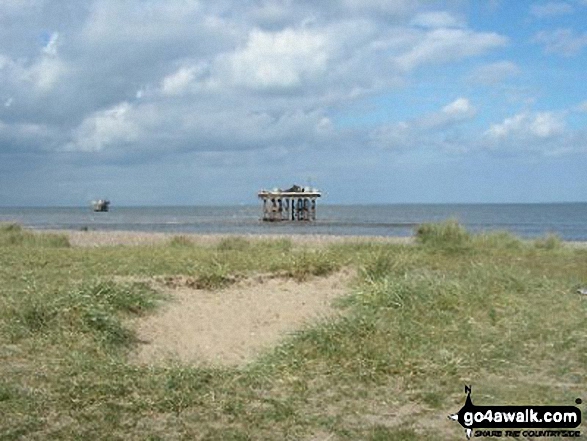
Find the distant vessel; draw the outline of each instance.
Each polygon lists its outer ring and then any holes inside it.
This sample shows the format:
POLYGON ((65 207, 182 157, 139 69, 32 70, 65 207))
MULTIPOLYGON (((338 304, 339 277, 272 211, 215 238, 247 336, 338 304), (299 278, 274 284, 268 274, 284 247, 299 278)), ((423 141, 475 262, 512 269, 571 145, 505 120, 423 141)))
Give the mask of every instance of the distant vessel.
POLYGON ((92 203, 93 211, 98 212, 108 212, 109 210, 110 200, 101 199, 96 201, 92 201, 92 203))

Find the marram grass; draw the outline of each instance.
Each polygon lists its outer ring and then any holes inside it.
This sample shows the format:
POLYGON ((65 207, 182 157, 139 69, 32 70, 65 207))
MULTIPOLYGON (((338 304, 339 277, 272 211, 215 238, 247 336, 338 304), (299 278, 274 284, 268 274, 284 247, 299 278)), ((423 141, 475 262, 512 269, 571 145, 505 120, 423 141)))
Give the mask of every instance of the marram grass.
POLYGON ((33 232, 23 229, 20 225, 9 223, 7 224, 0 224, 0 246, 18 246, 22 247, 53 248, 66 248, 70 246, 67 236, 60 234, 45 233, 41 234, 33 232))
POLYGON ((505 233, 473 235, 454 222, 420 227, 415 246, 367 243, 337 244, 326 248, 298 247, 291 242, 234 237, 210 247, 193 245, 181 236, 161 246, 82 248, 69 247, 66 236, 50 236, 26 231, 14 225, 0 227, 0 439, 151 439, 244 440, 248 439, 417 440, 465 439, 461 427, 445 418, 463 405, 463 384, 473 384, 476 404, 571 404, 587 390, 587 299, 577 294, 576 288, 587 285, 587 248, 570 248, 554 237, 527 242, 505 233), (143 279, 184 275, 209 283, 209 288, 217 290, 236 277, 272 272, 299 280, 324 276, 350 266, 357 274, 346 296, 338 301, 339 317, 308 325, 246 366, 227 368, 183 365, 137 366, 130 363, 127 354, 139 343, 129 323, 155 311, 168 300, 143 279))

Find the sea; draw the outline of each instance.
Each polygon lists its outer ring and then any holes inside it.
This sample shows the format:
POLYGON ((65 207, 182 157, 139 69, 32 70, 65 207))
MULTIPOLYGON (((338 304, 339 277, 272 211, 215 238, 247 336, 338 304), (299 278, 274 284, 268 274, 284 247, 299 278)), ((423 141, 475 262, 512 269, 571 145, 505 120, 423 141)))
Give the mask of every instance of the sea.
POLYGON ((108 213, 93 212, 90 207, 44 207, 24 208, 0 207, 0 222, 15 222, 27 227, 36 229, 111 230, 178 233, 251 234, 301 234, 379 236, 411 236, 419 224, 455 219, 472 232, 507 231, 524 238, 536 238, 552 233, 567 241, 587 241, 587 203, 553 203, 549 204, 401 204, 379 205, 338 205, 318 204, 316 222, 262 222, 260 205, 244 206, 120 207, 113 205, 108 213))

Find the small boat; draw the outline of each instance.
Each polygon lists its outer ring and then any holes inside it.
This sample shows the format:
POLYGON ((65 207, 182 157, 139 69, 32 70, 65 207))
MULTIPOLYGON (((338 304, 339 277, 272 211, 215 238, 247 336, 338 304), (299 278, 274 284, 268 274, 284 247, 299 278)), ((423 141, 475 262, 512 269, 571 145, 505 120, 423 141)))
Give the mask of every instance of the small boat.
POLYGON ((108 212, 109 210, 110 200, 100 199, 99 200, 93 201, 92 202, 93 211, 96 212, 108 212))

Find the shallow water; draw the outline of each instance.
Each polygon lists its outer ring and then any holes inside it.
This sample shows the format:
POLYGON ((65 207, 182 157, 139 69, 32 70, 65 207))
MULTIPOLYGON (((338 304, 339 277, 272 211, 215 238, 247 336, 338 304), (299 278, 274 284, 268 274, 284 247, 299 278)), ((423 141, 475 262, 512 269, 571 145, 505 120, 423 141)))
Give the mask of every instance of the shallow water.
POLYGON ((587 241, 587 203, 563 203, 559 204, 413 204, 346 206, 318 204, 317 221, 313 223, 295 222, 268 223, 260 221, 261 206, 185 207, 118 207, 114 204, 109 213, 95 213, 88 207, 0 208, 0 222, 17 222, 27 227, 42 229, 55 229, 126 230, 183 233, 287 234, 312 234, 390 236, 410 236, 417 225, 427 222, 436 222, 452 218, 456 219, 472 231, 505 230, 523 237, 538 237, 552 232, 567 240, 587 241))

